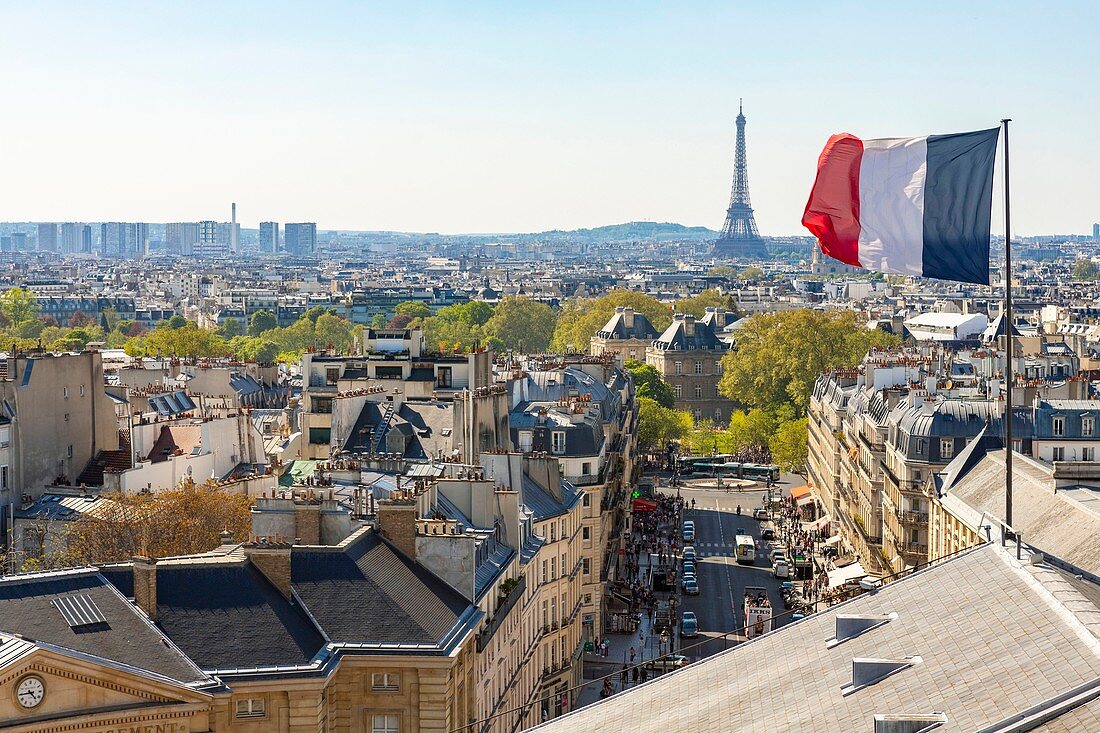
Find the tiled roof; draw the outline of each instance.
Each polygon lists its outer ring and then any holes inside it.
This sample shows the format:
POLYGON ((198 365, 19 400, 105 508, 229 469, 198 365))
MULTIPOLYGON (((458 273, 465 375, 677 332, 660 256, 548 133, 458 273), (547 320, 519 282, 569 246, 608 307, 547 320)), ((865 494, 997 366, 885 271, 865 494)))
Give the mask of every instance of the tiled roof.
POLYGON ((468 608, 468 603, 460 594, 430 572, 396 552, 373 532, 365 532, 346 547, 328 550, 293 549, 292 584, 309 611, 332 642, 414 644, 438 644, 468 608))
POLYGON ((994 724, 1100 676, 1100 643, 1067 607, 1084 599, 1072 591, 1052 592, 994 543, 949 560, 747 643, 536 728, 544 733, 668 733, 772 733, 776 731, 870 731, 874 714, 929 713, 941 710, 949 719, 942 731, 975 731, 994 724), (840 690, 852 680, 852 659, 858 657, 896 659, 917 655, 921 662, 847 695, 840 690), (898 612, 891 622, 829 648, 825 642, 834 636, 837 614, 884 614, 898 612))
POLYGON ((158 627, 205 670, 280 665, 299 665, 308 663, 324 645, 324 639, 300 607, 287 601, 255 567, 245 561, 220 564, 162 564, 157 567, 158 627))
POLYGON ((161 633, 100 574, 91 569, 85 571, 48 573, 37 576, 11 576, 0 580, 0 631, 21 635, 27 638, 157 673, 181 682, 206 681, 206 677, 189 659, 167 643, 161 633), (84 595, 93 600, 107 623, 73 629, 52 602, 59 596, 84 595))

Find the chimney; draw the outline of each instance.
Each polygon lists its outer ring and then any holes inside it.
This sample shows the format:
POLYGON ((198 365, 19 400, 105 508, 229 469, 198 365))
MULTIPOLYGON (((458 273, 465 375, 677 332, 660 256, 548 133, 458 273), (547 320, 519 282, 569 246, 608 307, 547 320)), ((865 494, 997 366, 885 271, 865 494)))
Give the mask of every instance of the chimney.
MULTIPOLYGON (((624 325, 628 330, 633 329, 634 325, 634 311, 632 307, 621 307, 621 311, 623 315, 624 325)), ((620 310, 618 306, 616 310, 620 310)))
POLYGON ((232 532, 226 529, 219 534, 220 541, 220 545, 224 546, 229 545, 235 545, 232 532))
POLYGON ((689 313, 683 316, 685 335, 690 336, 695 336, 695 317, 689 313))
POLYGON ((300 541, 296 544, 321 545, 320 528, 320 504, 311 503, 307 505, 296 501, 295 508, 295 532, 300 541))
POLYGON ((146 613, 150 619, 157 620, 157 580, 156 559, 143 556, 133 556, 132 561, 135 605, 146 613))
POLYGON ((291 595, 291 543, 260 541, 245 544, 243 548, 245 555, 251 564, 259 570, 282 594, 285 598, 290 599, 291 595))
POLYGON ((377 525, 379 533, 405 555, 411 559, 416 559, 417 505, 415 500, 402 499, 379 500, 377 514, 377 525))

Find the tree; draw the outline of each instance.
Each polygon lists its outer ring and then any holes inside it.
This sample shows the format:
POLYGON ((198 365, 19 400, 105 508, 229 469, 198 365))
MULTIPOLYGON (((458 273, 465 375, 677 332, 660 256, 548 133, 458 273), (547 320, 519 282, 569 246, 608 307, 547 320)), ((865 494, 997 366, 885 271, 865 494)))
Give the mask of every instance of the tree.
POLYGON ((759 280, 764 278, 765 273, 760 267, 749 267, 744 269, 739 273, 738 278, 745 281, 759 280))
POLYGON ((707 275, 715 277, 729 277, 733 276, 735 272, 733 268, 727 265, 720 265, 710 268, 707 273, 707 275))
POLYGON ((35 319, 40 309, 37 299, 34 294, 27 290, 17 287, 4 291, 0 296, 0 310, 9 320, 14 327, 35 319))
POLYGON ((1088 259, 1078 259, 1075 263, 1072 269, 1073 279, 1086 281, 1100 279, 1100 268, 1095 261, 1088 259))
POLYGON ((117 311, 114 307, 107 307, 101 311, 101 326, 106 333, 116 329, 119 324, 119 319, 117 311))
POLYGON ((759 407, 774 413, 785 403, 794 407, 794 417, 805 414, 813 384, 819 374, 834 369, 855 367, 872 347, 887 348, 900 343, 897 337, 878 330, 867 330, 854 312, 828 312, 801 309, 754 315, 738 333, 733 350, 722 359, 723 372, 718 389, 725 396, 749 407, 759 407))
POLYGON ((278 327, 278 320, 275 314, 268 310, 262 309, 254 312, 249 319, 248 335, 252 336, 258 336, 267 331, 274 329, 278 327))
POLYGON ((210 357, 226 355, 228 348, 227 343, 213 331, 198 328, 193 322, 179 328, 160 328, 156 329, 143 338, 128 342, 126 348, 127 353, 133 356, 161 356, 181 358, 210 357))
POLYGON ((686 435, 692 428, 692 419, 690 413, 673 410, 663 407, 650 398, 643 397, 638 399, 639 409, 638 444, 644 450, 665 450, 671 441, 678 440, 686 435))
POLYGON ((225 492, 213 483, 195 484, 191 479, 186 479, 174 488, 152 494, 125 495, 113 494, 92 513, 85 514, 73 523, 67 537, 69 554, 77 563, 88 564, 126 560, 137 554, 158 557, 206 552, 220 546, 220 532, 229 531, 237 541, 247 540, 251 529, 250 508, 251 500, 245 495, 225 492))
POLYGON ((397 314, 385 324, 385 328, 390 329, 405 329, 414 319, 414 317, 408 314, 397 314))
POLYGON ((577 299, 568 301, 559 313, 550 347, 552 351, 559 353, 568 351, 588 353, 591 337, 611 319, 617 306, 630 307, 636 312, 645 315, 657 332, 662 332, 671 322, 672 313, 668 306, 651 296, 631 291, 615 290, 602 297, 594 299, 577 299))
POLYGON ((504 347, 523 353, 535 353, 547 351, 553 334, 555 323, 554 312, 548 305, 524 298, 514 296, 503 299, 495 308, 492 317, 484 324, 484 332, 487 337, 497 338, 504 347))
POLYGON ((81 310, 76 310, 70 318, 68 325, 72 328, 77 328, 93 324, 95 320, 81 310))
POLYGON ((808 418, 803 418, 781 424, 769 442, 769 446, 774 460, 784 471, 798 471, 804 468, 808 454, 808 418))
POLYGON ((623 365, 633 378, 638 398, 645 397, 652 399, 664 408, 672 408, 676 400, 672 386, 663 379, 659 371, 651 365, 635 360, 629 360, 623 365))
POLYGON ((728 429, 734 453, 743 448, 758 448, 767 449, 775 429, 775 419, 763 409, 756 408, 748 412, 735 411, 731 414, 728 429))
POLYGON ((738 313, 734 296, 728 295, 723 295, 715 289, 707 289, 696 295, 676 302, 674 308, 678 312, 693 315, 697 318, 702 318, 705 314, 707 307, 720 308, 730 312, 738 313))
POLYGON ((169 329, 178 329, 182 328, 188 324, 187 318, 179 314, 175 314, 166 322, 169 329))
POLYGON ((432 314, 429 306, 420 301, 410 301, 399 302, 394 309, 394 315, 407 315, 413 318, 427 318, 432 314))
POLYGON ((370 326, 373 329, 381 329, 385 328, 387 324, 386 319, 384 315, 380 313, 377 313, 372 316, 370 326))
POLYGON ((243 329, 239 320, 235 318, 229 317, 221 321, 216 331, 221 338, 230 339, 243 334, 243 329))
POLYGON ((327 348, 331 347, 341 352, 346 350, 352 341, 353 325, 345 319, 331 313, 325 313, 316 320, 314 336, 315 345, 321 348, 327 348))

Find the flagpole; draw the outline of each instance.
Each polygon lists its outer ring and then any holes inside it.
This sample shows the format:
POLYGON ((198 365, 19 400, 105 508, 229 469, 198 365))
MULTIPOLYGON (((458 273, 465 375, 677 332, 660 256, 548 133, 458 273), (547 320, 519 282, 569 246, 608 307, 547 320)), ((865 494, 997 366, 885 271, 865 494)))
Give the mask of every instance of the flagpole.
POLYGON ((1013 374, 1013 359, 1014 351, 1012 303, 1012 274, 1009 180, 1009 126, 1010 118, 1002 119, 1004 150, 1004 200, 1005 234, 1004 307, 1004 319, 1006 326, 1005 407, 1004 418, 1005 454, 1006 480, 1005 523, 1011 529, 1013 520, 1012 510, 1013 492, 1013 432, 1012 428, 1013 408, 1012 392, 1014 379, 1013 374))

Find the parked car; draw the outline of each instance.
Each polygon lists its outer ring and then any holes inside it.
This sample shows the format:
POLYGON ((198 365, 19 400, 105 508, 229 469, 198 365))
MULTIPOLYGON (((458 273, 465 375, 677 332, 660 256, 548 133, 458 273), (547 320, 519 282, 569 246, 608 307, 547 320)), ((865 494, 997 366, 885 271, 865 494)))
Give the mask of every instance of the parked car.
POLYGON ((680 626, 680 637, 689 638, 697 636, 698 632, 698 621, 695 613, 691 611, 686 611, 682 614, 680 626))
POLYGON ((694 576, 689 577, 691 578, 686 578, 683 582, 683 592, 687 595, 700 595, 700 588, 694 576))
POLYGON ((786 559, 785 549, 781 547, 776 547, 771 550, 769 557, 773 564, 778 560, 782 559, 786 559))
POLYGON ((685 576, 689 574, 694 575, 696 574, 696 566, 694 562, 690 561, 684 561, 682 571, 685 576))
POLYGON ((670 672, 680 668, 688 664, 688 657, 678 654, 671 654, 646 663, 646 669, 659 673, 670 672))
POLYGON ((790 567, 785 558, 779 558, 774 563, 773 575, 777 578, 790 578, 790 567))
POLYGON ((690 562, 694 563, 697 558, 696 553, 694 548, 690 546, 684 548, 682 558, 686 562, 690 562))
POLYGON ((695 525, 693 520, 686 520, 683 522, 682 529, 684 531, 690 529, 694 532, 695 525))
POLYGON ((689 528, 685 528, 682 533, 682 539, 685 544, 693 544, 695 540, 695 534, 693 529, 689 528))
POLYGON ((775 539, 775 532, 773 528, 767 527, 769 528, 764 528, 761 532, 761 537, 763 540, 772 541, 775 539))

